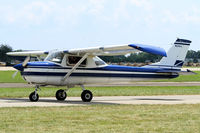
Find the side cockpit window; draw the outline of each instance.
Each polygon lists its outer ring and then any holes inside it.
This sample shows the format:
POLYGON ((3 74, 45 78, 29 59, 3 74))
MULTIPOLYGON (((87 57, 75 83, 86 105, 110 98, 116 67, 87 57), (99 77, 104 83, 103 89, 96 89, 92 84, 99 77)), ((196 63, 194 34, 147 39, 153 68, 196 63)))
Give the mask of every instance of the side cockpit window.
MULTIPOLYGON (((69 66, 73 66, 78 63, 78 61, 83 57, 75 56, 68 56, 67 61, 67 65, 69 66)), ((87 62, 87 59, 85 59, 81 64, 80 66, 83 67, 85 67, 87 62)))

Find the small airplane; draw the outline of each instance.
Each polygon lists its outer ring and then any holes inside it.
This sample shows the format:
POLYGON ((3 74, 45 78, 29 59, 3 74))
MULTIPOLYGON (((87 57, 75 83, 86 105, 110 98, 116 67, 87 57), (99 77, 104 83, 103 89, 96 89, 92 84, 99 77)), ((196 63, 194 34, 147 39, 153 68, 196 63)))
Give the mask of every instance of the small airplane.
MULTIPOLYGON (((176 78, 185 71, 181 71, 188 49, 191 43, 191 40, 181 39, 178 38, 175 42, 171 47, 167 53, 162 48, 148 45, 140 44, 133 44, 99 47, 87 48, 64 50, 42 51, 11 52, 7 53, 7 55, 14 56, 27 56, 23 63, 15 65, 14 68, 21 72, 23 79, 29 83, 35 85, 35 91, 30 94, 29 97, 30 101, 35 102, 39 100, 38 89, 42 86, 50 85, 57 86, 67 86, 65 90, 61 89, 56 92, 56 99, 62 101, 66 99, 67 95, 67 91, 77 85, 81 86, 82 89, 81 98, 83 102, 89 102, 93 99, 93 95, 91 91, 85 89, 84 85, 89 84, 102 84, 125 83, 132 83, 135 81, 141 81, 159 79, 165 79, 176 78), (130 53, 134 53, 137 52, 145 52, 160 55, 164 57, 159 62, 144 66, 140 67, 123 66, 115 65, 108 65, 97 56, 107 56, 124 55, 130 53), (29 62, 31 56, 37 57, 39 61, 29 62), (46 57, 42 62, 41 57, 42 55, 46 55, 46 57)), ((190 71, 186 71, 189 73, 190 71)))

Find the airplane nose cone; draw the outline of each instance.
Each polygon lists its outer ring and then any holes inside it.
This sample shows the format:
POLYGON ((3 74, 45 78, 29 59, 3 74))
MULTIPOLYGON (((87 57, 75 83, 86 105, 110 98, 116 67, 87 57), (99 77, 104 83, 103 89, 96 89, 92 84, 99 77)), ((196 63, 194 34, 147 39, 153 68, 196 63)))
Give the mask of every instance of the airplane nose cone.
POLYGON ((25 70, 24 69, 23 65, 21 64, 16 64, 18 65, 14 65, 13 67, 18 70, 21 71, 25 70))

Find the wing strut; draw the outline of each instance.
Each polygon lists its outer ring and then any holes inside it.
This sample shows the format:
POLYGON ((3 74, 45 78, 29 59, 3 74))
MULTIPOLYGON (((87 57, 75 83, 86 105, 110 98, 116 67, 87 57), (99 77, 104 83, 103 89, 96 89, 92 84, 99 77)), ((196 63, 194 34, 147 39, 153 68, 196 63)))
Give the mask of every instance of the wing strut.
POLYGON ((25 67, 29 61, 30 60, 30 56, 27 56, 22 64, 23 67, 25 67))
POLYGON ((87 52, 74 66, 63 78, 62 81, 64 81, 68 79, 74 70, 76 70, 76 68, 78 68, 81 63, 87 58, 89 54, 87 52))

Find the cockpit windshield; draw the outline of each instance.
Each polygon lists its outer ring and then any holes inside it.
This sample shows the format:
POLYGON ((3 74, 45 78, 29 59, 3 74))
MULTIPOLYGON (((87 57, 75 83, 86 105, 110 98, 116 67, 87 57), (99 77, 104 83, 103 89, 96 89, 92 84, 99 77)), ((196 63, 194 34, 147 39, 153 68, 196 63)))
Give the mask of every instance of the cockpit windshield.
POLYGON ((64 56, 63 52, 59 51, 55 51, 50 53, 49 54, 46 58, 45 61, 48 61, 57 63, 61 64, 62 62, 62 60, 64 56))
POLYGON ((98 57, 97 56, 92 59, 95 61, 96 66, 99 66, 106 65, 106 63, 98 57))

